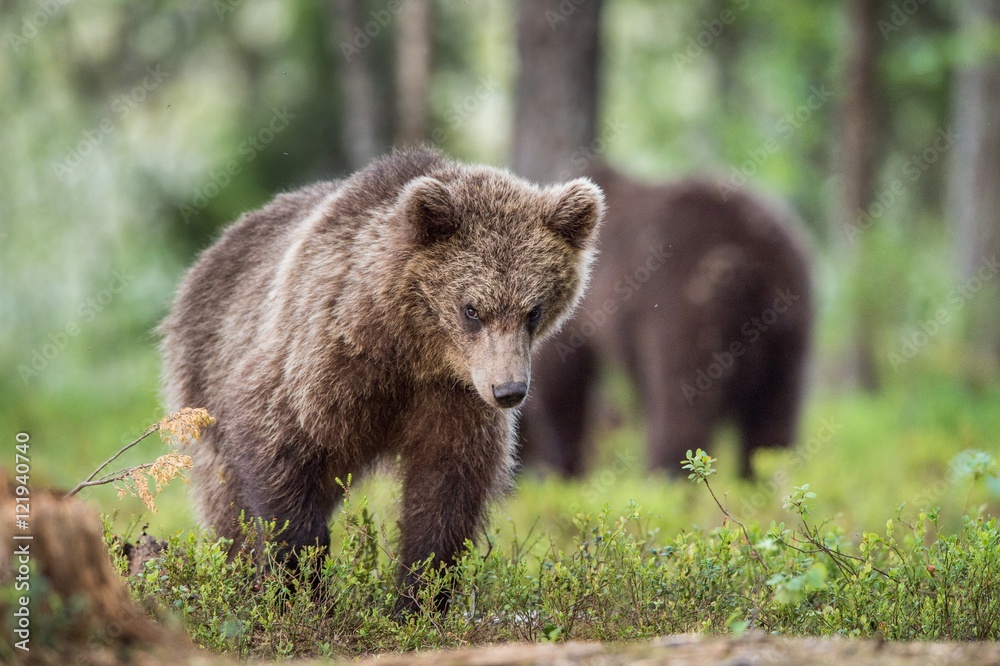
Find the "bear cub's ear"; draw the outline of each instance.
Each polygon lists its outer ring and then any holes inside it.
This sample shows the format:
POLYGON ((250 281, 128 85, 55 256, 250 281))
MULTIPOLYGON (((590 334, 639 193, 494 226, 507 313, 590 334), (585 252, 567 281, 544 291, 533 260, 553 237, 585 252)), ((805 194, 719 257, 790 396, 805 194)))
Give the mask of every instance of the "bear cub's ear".
POLYGON ((584 249, 603 219, 604 211, 604 198, 602 190, 587 178, 578 178, 554 189, 553 194, 557 200, 547 220, 548 226, 567 239, 575 248, 584 249))
POLYGON ((449 237, 458 230, 460 221, 454 206, 451 195, 445 184, 433 177, 421 176, 408 183, 403 193, 404 209, 407 220, 412 227, 416 241, 421 244, 429 244, 449 237))

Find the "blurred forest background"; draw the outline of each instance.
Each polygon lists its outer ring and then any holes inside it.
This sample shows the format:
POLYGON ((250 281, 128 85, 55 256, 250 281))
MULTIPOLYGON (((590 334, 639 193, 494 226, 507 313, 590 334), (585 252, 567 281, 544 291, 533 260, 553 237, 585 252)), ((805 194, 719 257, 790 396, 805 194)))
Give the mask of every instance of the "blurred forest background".
MULTIPOLYGON (((519 67, 546 68, 553 85, 569 76, 542 62, 518 64, 518 4, 512 1, 335 0, 327 3, 233 0, 132 3, 7 0, 0 5, 0 368, 0 418, 12 461, 15 432, 30 432, 34 482, 71 486, 161 415, 156 327, 183 271, 228 222, 286 189, 349 173, 394 146, 427 141, 464 160, 509 165, 513 148, 519 67)), ((803 441, 832 429, 821 450, 797 467, 837 508, 877 503, 878 513, 851 512, 862 523, 939 484, 927 502, 968 501, 964 491, 952 488, 954 456, 967 449, 996 452, 1000 421, 1000 299, 995 261, 1000 235, 1000 2, 935 0, 778 2, 741 0, 565 0, 546 5, 553 32, 588 14, 601 20, 594 141, 579 147, 588 160, 603 159, 628 173, 657 181, 702 172, 786 199, 800 212, 815 249, 820 320, 803 441)), ((606 457, 615 475, 639 473, 638 432, 610 436, 606 457)), ((785 488, 766 490, 797 452, 773 452, 762 459, 763 486, 745 486, 745 497, 768 490, 756 512, 778 505, 785 488)), ((153 520, 154 529, 180 529, 193 524, 182 490, 171 489, 153 520)), ((523 480, 524 513, 542 511, 560 480, 523 480)), ((578 502, 616 502, 627 489, 597 472, 578 502)), ((674 507, 682 491, 649 483, 637 501, 674 507)), ((118 506, 112 488, 88 491, 108 512, 118 506)), ((998 505, 1000 487, 995 483, 973 499, 998 505)), ((125 504, 121 516, 141 513, 138 501, 125 504)))

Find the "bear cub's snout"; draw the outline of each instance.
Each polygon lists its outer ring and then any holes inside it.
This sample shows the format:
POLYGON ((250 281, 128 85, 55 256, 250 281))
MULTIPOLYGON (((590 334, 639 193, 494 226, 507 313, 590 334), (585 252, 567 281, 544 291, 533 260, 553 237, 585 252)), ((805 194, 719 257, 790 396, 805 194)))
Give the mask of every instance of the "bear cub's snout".
POLYGON ((506 409, 517 407, 523 400, 527 394, 528 387, 527 383, 518 381, 508 381, 498 386, 494 386, 492 390, 494 398, 499 406, 506 409))

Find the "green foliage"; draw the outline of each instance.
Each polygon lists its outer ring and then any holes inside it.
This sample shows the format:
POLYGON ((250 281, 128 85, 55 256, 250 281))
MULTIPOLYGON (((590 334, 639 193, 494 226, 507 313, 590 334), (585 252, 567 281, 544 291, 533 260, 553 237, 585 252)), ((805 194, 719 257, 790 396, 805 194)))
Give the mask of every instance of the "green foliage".
POLYGON ((689 448, 682 468, 691 472, 687 477, 692 480, 705 482, 709 476, 717 473, 713 466, 716 459, 711 457, 701 449, 699 447, 693 455, 689 448))
POLYGON ((809 490, 809 483, 802 486, 793 488, 792 493, 783 499, 783 508, 789 512, 801 515, 804 519, 813 506, 810 500, 816 499, 817 495, 809 490))
MULTIPOLYGON (((881 637, 891 640, 1000 640, 1000 526, 995 518, 979 514, 965 517, 958 533, 941 534, 938 510, 920 511, 911 524, 898 515, 879 532, 864 532, 856 540, 828 521, 817 527, 807 520, 818 498, 804 483, 784 498, 786 510, 801 522, 794 530, 774 521, 766 530, 751 522, 744 532, 724 524, 713 529, 684 531, 666 540, 649 528, 645 513, 633 503, 619 516, 607 506, 596 514, 576 513, 568 546, 514 538, 508 550, 495 547, 497 535, 492 533, 485 553, 473 546, 453 569, 426 570, 420 606, 430 610, 439 591, 451 590, 452 606, 446 614, 423 610, 398 621, 392 618, 397 560, 386 528, 348 486, 348 499, 336 522, 339 544, 330 555, 307 550, 296 574, 278 564, 270 542, 258 568, 243 554, 227 561, 227 542, 192 532, 172 535, 164 558, 147 562, 141 574, 128 582, 137 598, 166 607, 178 616, 198 645, 241 658, 285 658, 330 655, 351 655, 508 641, 625 640, 689 631, 738 634, 751 629, 790 635, 881 637)), ((716 461, 701 450, 686 458, 693 482, 706 482, 716 461)), ((969 454, 978 469, 989 470, 995 461, 983 454, 969 454)), ((274 524, 263 526, 268 539, 276 533, 274 524)))

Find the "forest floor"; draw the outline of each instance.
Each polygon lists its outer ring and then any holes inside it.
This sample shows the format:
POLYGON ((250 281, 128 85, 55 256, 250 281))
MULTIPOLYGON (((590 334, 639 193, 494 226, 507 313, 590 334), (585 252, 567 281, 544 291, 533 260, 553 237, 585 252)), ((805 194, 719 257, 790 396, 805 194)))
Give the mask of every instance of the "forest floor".
POLYGON ((645 642, 618 644, 579 642, 539 644, 508 644, 466 649, 378 655, 356 663, 385 666, 443 666, 463 664, 478 666, 533 664, 551 664, 599 666, 631 664, 727 664, 732 666, 766 664, 843 664, 892 666, 897 664, 946 665, 1000 665, 1000 643, 914 642, 909 643, 821 638, 789 638, 754 632, 737 638, 688 634, 664 637, 645 642))

